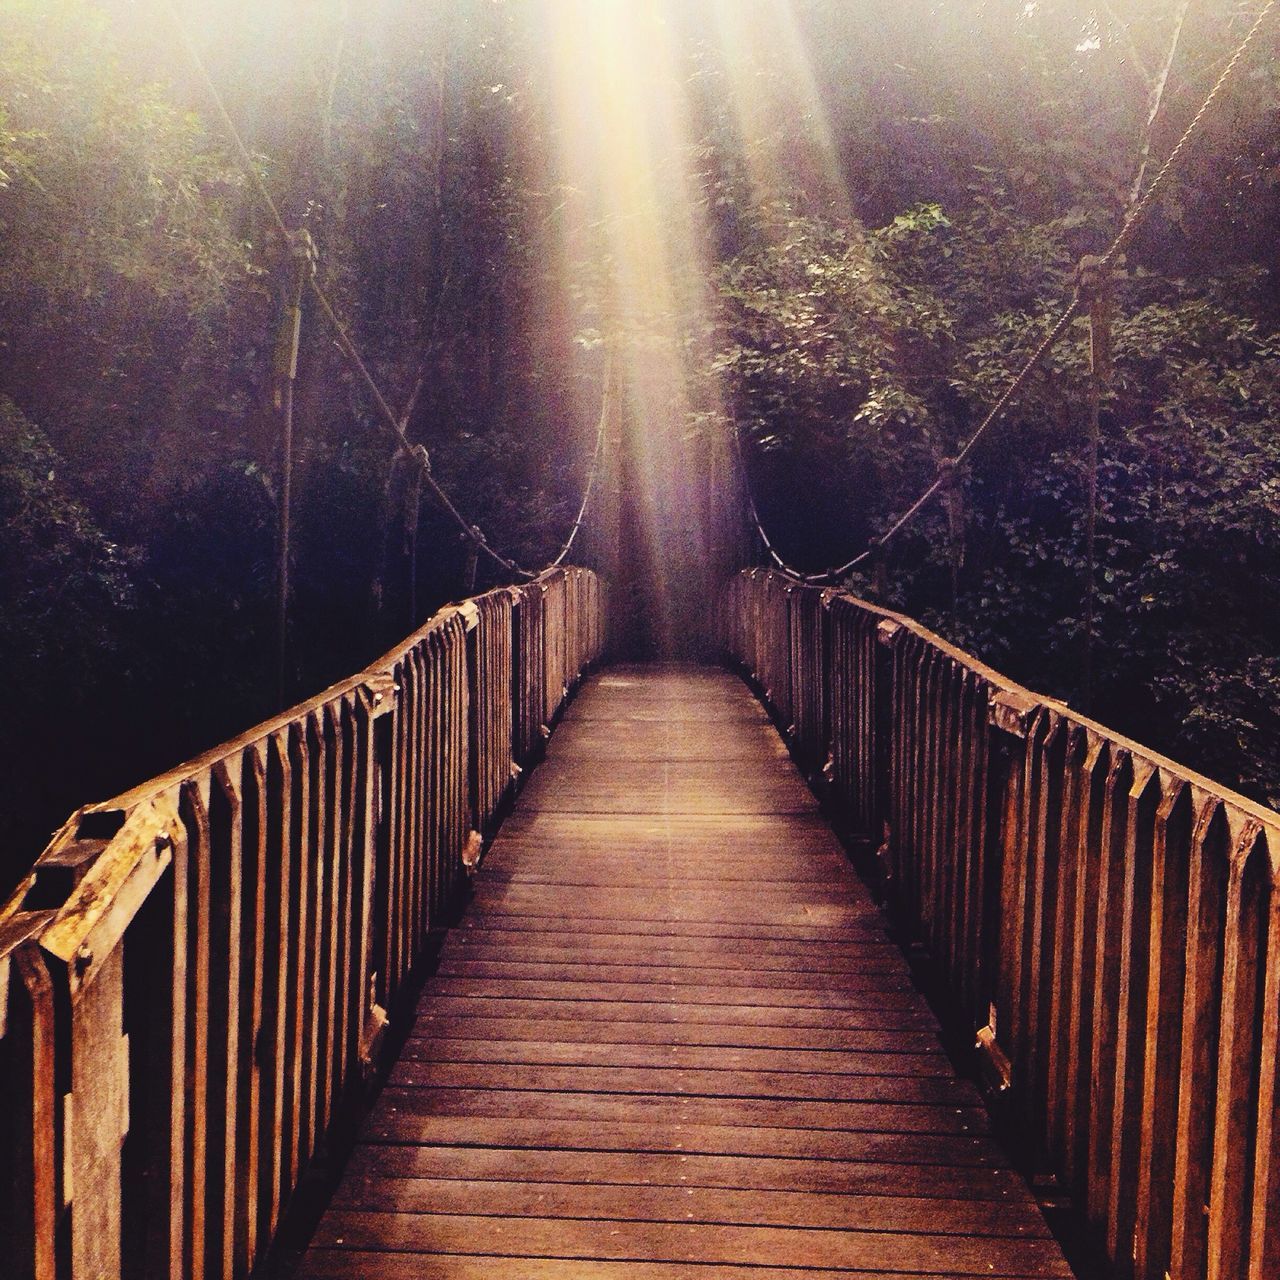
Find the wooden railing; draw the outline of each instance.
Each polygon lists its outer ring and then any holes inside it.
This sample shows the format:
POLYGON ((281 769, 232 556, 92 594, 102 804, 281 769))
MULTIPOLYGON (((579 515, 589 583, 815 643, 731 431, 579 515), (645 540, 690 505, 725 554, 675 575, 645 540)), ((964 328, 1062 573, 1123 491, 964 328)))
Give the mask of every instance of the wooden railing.
POLYGON ((582 668, 599 655, 604 635, 601 585, 588 570, 566 569, 444 609, 398 648, 357 676, 175 771, 71 817, 0 915, 0 1273, 37 1280, 243 1277, 269 1246, 295 1188, 376 1063, 387 1015, 520 771, 536 753, 582 668))
POLYGON ((842 813, 855 840, 877 855, 887 893, 930 954, 950 1001, 972 1035, 1019 1128, 1033 1172, 1054 1174, 1079 1204, 1116 1274, 1150 1280, 1271 1280, 1280 1275, 1280 1119, 1277 1068, 1280 1007, 1280 816, 997 674, 907 618, 760 569, 732 580, 721 617, 727 649, 758 680, 809 775, 842 813))

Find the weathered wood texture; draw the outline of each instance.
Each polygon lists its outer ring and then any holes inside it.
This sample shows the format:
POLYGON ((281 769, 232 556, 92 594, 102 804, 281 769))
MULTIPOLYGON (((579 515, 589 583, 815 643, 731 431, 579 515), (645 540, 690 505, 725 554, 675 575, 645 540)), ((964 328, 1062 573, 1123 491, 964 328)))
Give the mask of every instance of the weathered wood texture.
POLYGON ((996 1074, 1007 1077, 1029 1156, 1073 1192, 1118 1275, 1159 1280, 1273 1280, 1280 1272, 1280 1135, 1277 1054, 1280 1008, 1280 816, 1012 683, 910 620, 834 591, 808 587, 771 572, 753 569, 734 579, 722 610, 726 647, 765 687, 807 770, 879 858, 886 892, 932 955, 996 1074))
POLYGON ((977 1093, 954 1076, 902 958, 759 705, 737 678, 702 668, 615 668, 592 678, 578 697, 480 871, 464 922, 449 935, 411 1035, 301 1268, 303 1277, 728 1277, 844 1274, 1025 1277, 1071 1275, 1030 1196, 993 1144, 977 1093))
POLYGON ((600 584, 585 570, 567 569, 445 609, 368 670, 208 754, 107 803, 74 814, 0 915, 0 1236, 4 1276, 53 1280, 244 1277, 269 1244, 299 1179, 380 1050, 385 1012, 412 970, 481 838, 586 663, 598 656, 604 635, 600 584))

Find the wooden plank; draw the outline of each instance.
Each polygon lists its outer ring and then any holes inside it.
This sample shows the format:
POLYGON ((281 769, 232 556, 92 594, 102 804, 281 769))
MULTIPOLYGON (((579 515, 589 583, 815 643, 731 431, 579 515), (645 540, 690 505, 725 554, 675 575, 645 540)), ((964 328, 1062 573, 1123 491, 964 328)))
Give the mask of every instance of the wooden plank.
POLYGON ((435 1036, 409 1039, 402 1053, 402 1060, 439 1063, 500 1063, 512 1065, 569 1065, 626 1068, 660 1067, 669 1070, 756 1071, 789 1075, 874 1076, 953 1078, 953 1067, 937 1047, 916 1052, 889 1053, 753 1048, 714 1046, 559 1040, 555 1041, 435 1036))
POLYGON ((790 1158, 699 1153, 695 1150, 651 1151, 588 1149, 523 1148, 510 1145, 365 1145, 357 1148, 348 1167, 348 1177, 456 1179, 524 1183, 553 1182, 631 1186, 699 1186, 711 1188, 982 1200, 998 1203, 1001 1214, 1032 1204, 1019 1177, 1008 1168, 995 1165, 910 1164, 856 1159, 833 1161, 804 1156, 790 1158))
MULTIPOLYGON (((584 941, 602 936, 618 937, 629 936, 673 946, 684 945, 695 947, 707 940, 726 940, 734 944, 751 944, 751 949, 794 951, 799 944, 819 943, 836 947, 865 938, 883 939, 887 933, 882 919, 870 910, 838 927, 809 922, 768 925, 748 922, 725 923, 714 919, 681 919, 669 914, 664 917, 602 917, 575 910, 573 916, 573 936, 584 941)), ((565 936, 564 918, 560 915, 514 910, 485 912, 474 903, 459 928, 464 935, 496 931, 565 936)))
POLYGON ((625 965, 638 972, 656 968, 668 976, 683 972, 713 972, 726 982, 731 974, 805 973, 834 976, 847 974, 907 972, 899 950, 887 942, 869 942, 834 953, 829 949, 744 955, 739 948, 693 951, 644 946, 624 951, 602 947, 582 947, 530 946, 477 939, 460 940, 454 935, 442 948, 440 972, 447 972, 449 966, 500 965, 529 972, 541 968, 625 965))
POLYGON ((430 1007, 441 1015, 544 1019, 562 1018, 611 1024, 623 1021, 648 1022, 664 1025, 707 1024, 753 1027, 896 1031, 924 1028, 936 1032, 931 1014, 917 1001, 890 1011, 872 1004, 860 1010, 739 1003, 697 1003, 672 1000, 624 1001, 601 999, 526 999, 498 996, 486 997, 473 992, 446 995, 434 990, 430 997, 430 1007))
POLYGON ((914 1027, 832 1027, 824 1024, 808 1027, 785 1025, 703 1022, 677 1022, 658 1018, 640 1022, 613 1015, 600 1019, 568 1016, 539 1012, 536 1017, 505 1015, 505 1005, 487 1012, 464 1005, 462 1014, 450 1014, 442 1011, 421 1013, 412 1036, 430 1041, 441 1036, 455 1035, 540 1040, 553 1036, 561 1042, 633 1043, 787 1049, 797 1051, 900 1052, 940 1052, 936 1029, 922 1016, 914 1027))
MULTIPOLYGON (((566 1268, 563 1260, 520 1257, 403 1254, 317 1247, 306 1259, 300 1274, 303 1280, 343 1280, 352 1275, 366 1280, 565 1280, 566 1268)), ((917 1280, 921 1273, 887 1272, 879 1268, 869 1271, 845 1267, 792 1269, 769 1267, 575 1260, 572 1265, 573 1280, 812 1280, 816 1276, 874 1277, 878 1280, 917 1280)), ((987 1271, 982 1274, 1002 1280, 1034 1280, 1030 1277, 987 1271)))
POLYGON ((918 994, 902 980, 875 974, 861 981, 851 977, 848 989, 783 985, 784 978, 776 984, 716 986, 700 983, 592 981, 585 977, 566 981, 549 978, 507 979, 478 976, 457 977, 439 976, 430 981, 423 992, 428 998, 447 996, 489 999, 600 1001, 623 1003, 679 1003, 683 1005, 745 1005, 753 1007, 781 1007, 794 1012, 810 1009, 826 1011, 897 1011, 919 1009, 918 994))
POLYGON ((628 1220, 655 1222, 710 1222, 724 1224, 844 1229, 851 1223, 875 1224, 875 1229, 896 1232, 1045 1239, 1050 1232, 1034 1204, 996 1205, 990 1201, 959 1198, 867 1195, 783 1190, 740 1190, 684 1184, 668 1185, 585 1184, 572 1182, 490 1181, 385 1177, 372 1173, 348 1178, 335 1197, 335 1207, 352 1210, 378 1210, 394 1204, 403 1213, 628 1220))
POLYGON ((389 1084, 395 1088, 415 1088, 574 1091, 595 1095, 607 1093, 785 1100, 906 1102, 974 1107, 980 1102, 974 1090, 953 1077, 902 1078, 885 1071, 864 1075, 746 1072, 740 1070, 677 1068, 666 1062, 650 1068, 581 1065, 558 1066, 543 1064, 533 1073, 526 1065, 467 1062, 439 1063, 404 1058, 391 1073, 389 1084))
POLYGON ((742 724, 732 736, 703 723, 688 721, 674 725, 654 721, 618 718, 611 720, 597 718, 566 721, 554 736, 548 749, 547 760, 554 761, 579 755, 602 761, 620 759, 632 760, 695 761, 784 760, 788 754, 785 745, 766 723, 742 724))
MULTIPOLYGON (((575 919, 629 921, 652 923, 680 922, 726 928, 758 926, 778 930, 824 929, 841 932, 852 924, 869 920, 871 910, 854 903, 793 900, 764 899, 729 888, 719 891, 683 886, 680 894, 664 904, 658 895, 633 894, 624 888, 582 888, 575 892, 575 919)), ((478 884, 474 900, 478 918, 536 914, 549 917, 564 905, 565 894, 556 887, 536 885, 491 885, 478 884)))
POLYGON ((806 968, 755 968, 688 965, 672 966, 655 963, 644 965, 595 962, 535 962, 513 963, 467 957, 460 959, 445 958, 437 971, 437 978, 499 982, 568 983, 594 983, 631 986, 646 985, 732 987, 777 989, 801 989, 822 992, 858 991, 899 992, 912 990, 905 968, 898 958, 870 959, 864 967, 812 971, 806 968))
POLYGON ((1071 1273, 1054 1242, 1037 1239, 978 1239, 949 1236, 861 1231, 728 1226, 712 1223, 652 1223, 609 1220, 594 1222, 541 1218, 505 1219, 458 1215, 422 1215, 333 1210, 317 1231, 319 1242, 391 1251, 620 1260, 816 1266, 869 1269, 876 1267, 946 1276, 1008 1274, 1069 1278, 1071 1273))
MULTIPOLYGON (((522 803, 505 822, 492 856, 497 857, 524 840, 538 840, 544 850, 554 851, 559 844, 570 843, 578 855, 616 852, 630 847, 653 850, 683 847, 704 856, 736 856, 742 852, 783 851, 825 856, 832 864, 845 862, 844 852, 831 829, 818 813, 790 815, 711 813, 617 815, 552 813, 526 806, 522 803), (591 842, 589 850, 583 847, 584 839, 591 842)), ((606 760, 598 766, 603 770, 612 769, 612 763, 606 760)), ((555 762, 549 760, 542 768, 555 769, 555 762)))
POLYGON ((852 886, 851 873, 845 874, 823 862, 782 857, 743 857, 720 860, 696 856, 652 855, 620 856, 613 867, 583 862, 580 858, 558 858, 543 851, 530 851, 538 853, 538 861, 516 867, 496 866, 489 868, 485 884, 548 884, 560 887, 603 887, 609 885, 640 889, 664 889, 675 876, 691 887, 701 887, 748 884, 757 892, 762 885, 777 893, 794 884, 805 884, 828 900, 848 902, 852 886))
POLYGON ((702 956, 715 957, 718 964, 726 956, 743 957, 754 963, 761 957, 798 957, 804 960, 856 957, 870 944, 888 945, 885 925, 869 918, 832 939, 814 940, 785 933, 752 932, 747 937, 734 933, 700 933, 695 925, 675 933, 673 922, 657 922, 652 930, 631 922, 600 922, 605 928, 593 928, 576 917, 572 936, 546 919, 496 916, 485 922, 469 916, 450 934, 446 947, 485 945, 501 949, 529 946, 569 946, 574 949, 605 948, 616 956, 623 947, 639 954, 656 953, 672 957, 672 962, 688 957, 696 963, 702 956))
POLYGON ((1003 1156, 991 1141, 962 1134, 910 1133, 769 1127, 757 1124, 696 1124, 652 1119, 606 1120, 594 1114, 588 1118, 492 1117, 470 1113, 462 1115, 419 1115, 403 1110, 392 1111, 391 1101, 369 1120, 365 1140, 400 1145, 479 1145, 596 1151, 641 1152, 649 1151, 775 1157, 811 1157, 833 1161, 851 1160, 907 1165, 993 1166, 1001 1162, 1003 1156))
MULTIPOLYGON (((694 1125, 860 1133, 962 1135, 985 1133, 989 1127, 986 1110, 974 1105, 929 1105, 898 1102, 893 1105, 855 1101, 815 1101, 792 1098, 741 1096, 728 1107, 721 1098, 671 1093, 659 1094, 602 1093, 488 1087, 413 1087, 413 1080, 387 1086, 369 1118, 375 1126, 412 1125, 418 1118, 475 1116, 487 1119, 537 1116, 541 1120, 599 1121, 619 1124, 694 1125)), ((411 1066, 405 1074, 416 1074, 411 1066)))

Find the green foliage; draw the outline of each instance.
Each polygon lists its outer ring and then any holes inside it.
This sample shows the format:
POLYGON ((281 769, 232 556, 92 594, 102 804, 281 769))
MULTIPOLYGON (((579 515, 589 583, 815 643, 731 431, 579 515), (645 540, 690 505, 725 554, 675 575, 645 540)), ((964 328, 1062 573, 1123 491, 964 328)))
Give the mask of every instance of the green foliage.
POLYGON ((68 495, 64 481, 66 466, 44 435, 9 399, 0 396, 0 597, 0 669, 16 688, 30 690, 72 679, 82 670, 108 670, 120 655, 119 619, 138 606, 128 556, 103 533, 82 505, 68 495))
POLYGON ((199 118, 176 107, 159 85, 142 82, 123 68, 114 56, 104 15, 79 0, 0 0, 0 164, 8 191, 0 213, 1 264, 6 276, 52 312, 107 288, 126 286, 145 296, 195 310, 220 303, 252 267, 228 217, 228 201, 234 200, 242 179, 219 148, 212 146, 199 118))

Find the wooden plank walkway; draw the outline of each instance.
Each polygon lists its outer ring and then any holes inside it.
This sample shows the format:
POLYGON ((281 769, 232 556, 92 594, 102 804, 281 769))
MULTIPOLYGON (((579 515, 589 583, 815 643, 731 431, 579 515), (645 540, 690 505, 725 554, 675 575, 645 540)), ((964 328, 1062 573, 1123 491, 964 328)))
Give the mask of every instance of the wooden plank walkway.
POLYGON ((989 1136, 987 1118, 973 1087, 954 1078, 927 1006, 764 713, 741 681, 709 668, 612 668, 587 681, 482 868, 466 918, 447 940, 402 1060, 396 1065, 300 1269, 306 1280, 546 1280, 792 1277, 820 1275, 1066 1277, 1072 1275, 1029 1194, 989 1136))

